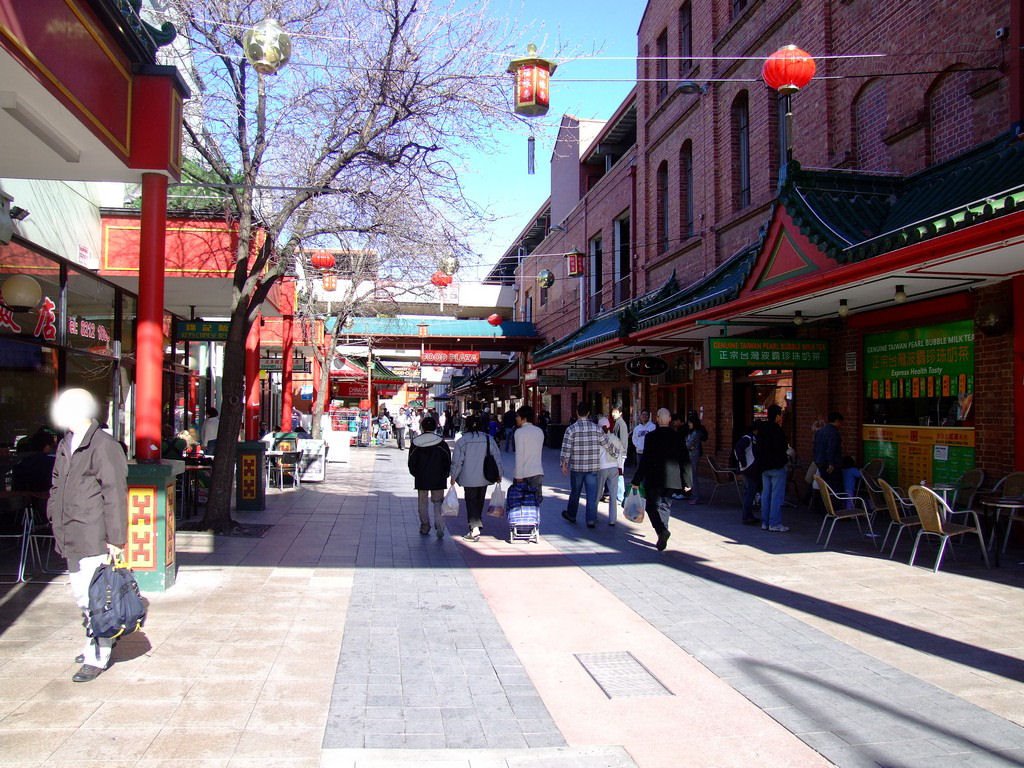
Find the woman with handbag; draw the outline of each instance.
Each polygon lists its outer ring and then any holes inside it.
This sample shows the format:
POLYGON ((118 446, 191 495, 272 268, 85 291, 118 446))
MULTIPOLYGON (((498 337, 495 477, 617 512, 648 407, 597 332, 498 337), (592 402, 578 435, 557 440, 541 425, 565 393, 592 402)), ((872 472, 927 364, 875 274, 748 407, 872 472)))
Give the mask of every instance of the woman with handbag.
POLYGON ((468 522, 468 530, 463 539, 469 541, 478 541, 480 536, 484 503, 487 487, 491 484, 500 482, 502 473, 500 449, 494 439, 486 432, 479 416, 474 415, 467 418, 461 438, 455 443, 451 466, 451 485, 461 485, 464 489, 468 522))

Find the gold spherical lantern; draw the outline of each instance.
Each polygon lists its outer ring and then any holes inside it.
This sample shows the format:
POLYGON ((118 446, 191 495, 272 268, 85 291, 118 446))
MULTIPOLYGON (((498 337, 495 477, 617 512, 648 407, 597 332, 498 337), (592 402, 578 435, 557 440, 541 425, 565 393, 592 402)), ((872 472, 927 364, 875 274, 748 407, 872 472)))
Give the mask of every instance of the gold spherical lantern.
POLYGON ((552 271, 548 269, 543 269, 538 274, 536 279, 538 284, 541 288, 549 288, 555 283, 555 277, 552 271))
POLYGON ((458 270, 460 265, 458 259, 453 255, 448 255, 441 258, 438 263, 438 267, 439 271, 450 276, 455 274, 458 270))
POLYGON ((27 312, 37 307, 42 299, 42 290, 38 281, 29 275, 19 274, 13 274, 5 279, 0 287, 0 303, 12 311, 17 312, 27 312))
POLYGON ((291 38, 275 19, 269 18, 258 23, 243 34, 243 49, 246 58, 255 70, 262 75, 275 74, 287 63, 291 55, 291 38))

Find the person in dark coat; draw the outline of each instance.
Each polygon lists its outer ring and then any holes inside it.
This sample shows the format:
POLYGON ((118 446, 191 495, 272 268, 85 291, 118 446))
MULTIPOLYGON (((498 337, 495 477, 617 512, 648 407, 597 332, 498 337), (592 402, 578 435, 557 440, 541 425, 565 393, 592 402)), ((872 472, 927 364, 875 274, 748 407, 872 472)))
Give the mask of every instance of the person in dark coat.
POLYGON ((421 422, 423 432, 411 440, 408 461, 408 468, 413 477, 418 496, 418 511, 420 522, 420 535, 428 535, 430 530, 428 511, 428 497, 434 508, 434 525, 437 539, 444 538, 444 525, 442 513, 442 502, 451 466, 451 451, 444 439, 436 434, 437 423, 432 416, 427 416, 421 422))
MULTIPOLYGON (((108 559, 121 556, 127 537, 127 459, 120 445, 95 422, 99 407, 90 392, 83 389, 69 389, 58 395, 51 408, 51 419, 56 427, 68 432, 58 445, 46 513, 53 528, 56 550, 67 559, 72 593, 88 624, 88 590, 96 569, 108 559)), ((109 666, 113 639, 87 637, 82 654, 76 660, 83 665, 71 678, 76 682, 87 682, 95 679, 109 666)))
POLYGON ((671 493, 682 489, 685 460, 683 443, 678 432, 670 427, 672 417, 669 409, 661 408, 656 415, 657 427, 646 434, 643 451, 631 483, 635 489, 644 483, 646 502, 646 514, 657 534, 657 550, 665 550, 670 535, 668 524, 671 512, 671 493))

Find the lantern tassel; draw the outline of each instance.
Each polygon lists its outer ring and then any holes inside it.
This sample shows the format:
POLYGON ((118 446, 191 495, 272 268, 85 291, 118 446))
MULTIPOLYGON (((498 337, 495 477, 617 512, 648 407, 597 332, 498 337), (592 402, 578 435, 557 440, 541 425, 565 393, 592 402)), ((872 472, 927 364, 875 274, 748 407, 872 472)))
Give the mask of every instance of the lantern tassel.
POLYGON ((535 175, 535 137, 531 134, 528 139, 528 146, 527 161, 528 175, 535 175))

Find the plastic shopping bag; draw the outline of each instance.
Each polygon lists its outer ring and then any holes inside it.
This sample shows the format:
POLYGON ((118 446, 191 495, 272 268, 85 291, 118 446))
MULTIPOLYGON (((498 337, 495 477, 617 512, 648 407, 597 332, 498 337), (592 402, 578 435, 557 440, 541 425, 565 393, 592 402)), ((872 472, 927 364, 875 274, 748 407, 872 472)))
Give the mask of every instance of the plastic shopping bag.
POLYGON ((491 495, 487 511, 488 515, 495 517, 505 517, 506 505, 505 495, 499 483, 495 488, 491 495))
POLYGON ((457 491, 455 486, 451 486, 446 494, 442 504, 442 515, 452 517, 459 515, 459 500, 457 491))
POLYGON ((645 499, 641 496, 639 491, 636 487, 632 487, 626 497, 623 507, 623 515, 629 520, 636 523, 640 523, 644 521, 645 517, 645 499))

